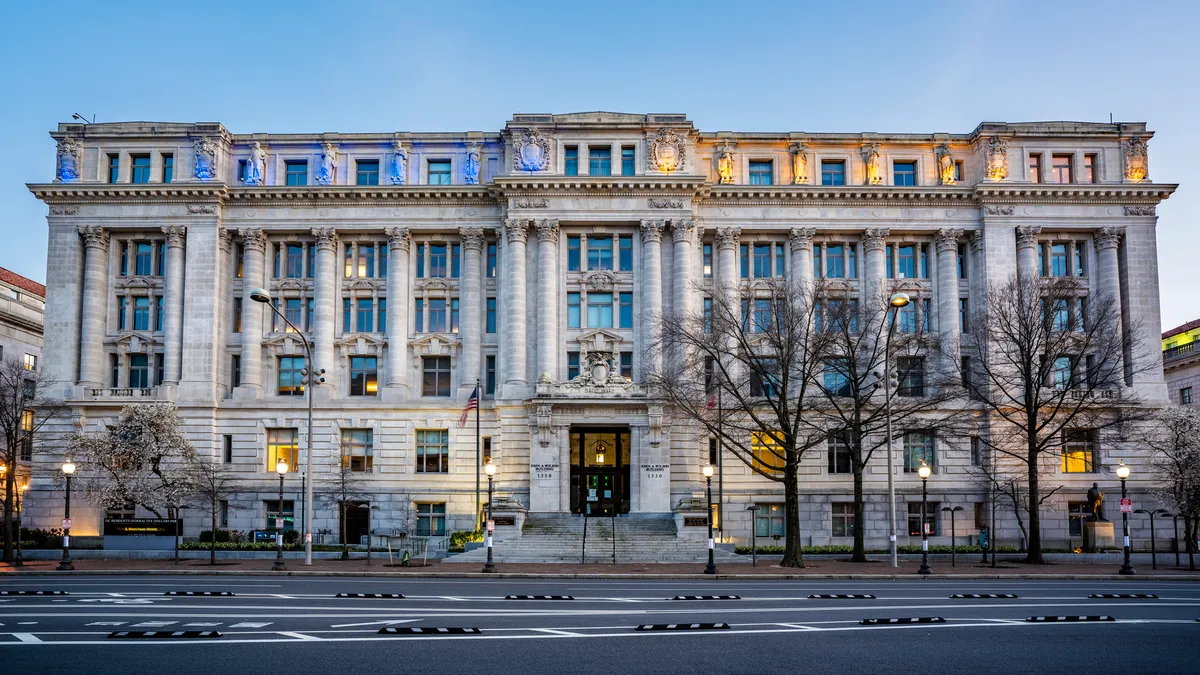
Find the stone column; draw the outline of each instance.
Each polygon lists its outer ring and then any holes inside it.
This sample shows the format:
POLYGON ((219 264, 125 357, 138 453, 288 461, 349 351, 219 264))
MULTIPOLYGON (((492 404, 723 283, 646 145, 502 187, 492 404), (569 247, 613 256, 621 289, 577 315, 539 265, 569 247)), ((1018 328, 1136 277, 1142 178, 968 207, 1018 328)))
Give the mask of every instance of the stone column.
POLYGON ((80 370, 80 383, 88 386, 99 387, 105 384, 104 375, 106 371, 104 340, 106 332, 106 315, 108 288, 108 255, 110 236, 108 231, 98 226, 79 226, 79 234, 83 236, 86 245, 84 280, 82 298, 82 312, 80 370))
POLYGON ((812 257, 815 228, 793 228, 789 234, 791 256, 789 276, 792 284, 798 287, 802 291, 812 286, 814 275, 814 269, 812 257))
POLYGON ((164 307, 166 314, 163 323, 165 345, 164 350, 164 380, 166 384, 178 384, 181 376, 181 363, 184 277, 184 246, 187 229, 183 226, 174 225, 162 227, 162 231, 167 235, 167 252, 164 307))
POLYGON ((507 290, 507 306, 505 314, 505 339, 506 383, 522 385, 527 384, 526 349, 527 319, 526 312, 526 258, 527 220, 511 219, 504 222, 508 263, 506 266, 507 278, 501 280, 507 290))
POLYGON ((410 300, 409 287, 409 265, 411 238, 408 228, 387 228, 389 250, 386 289, 388 301, 388 311, 386 328, 388 349, 387 368, 387 381, 384 397, 393 400, 407 397, 408 387, 406 363, 408 331, 408 312, 410 300))
POLYGON ((887 277, 885 249, 886 239, 889 233, 889 229, 867 229, 863 235, 864 266, 862 279, 863 295, 861 311, 873 313, 877 311, 882 311, 886 301, 884 297, 887 277))
POLYGON ((263 391, 262 376, 262 349, 263 313, 267 308, 251 299, 251 291, 264 283, 266 236, 260 228, 243 228, 238 231, 243 240, 242 340, 241 365, 241 380, 239 397, 252 399, 261 397, 263 391))
POLYGON ((1038 266, 1038 235, 1041 230, 1041 226, 1018 226, 1016 230, 1017 264, 1018 274, 1023 277, 1030 275, 1037 277, 1040 273, 1038 266))
POLYGON ((674 247, 673 262, 673 288, 674 310, 677 317, 682 318, 694 312, 694 304, 692 298, 694 291, 692 278, 694 261, 692 247, 695 225, 691 218, 672 221, 674 247))
POLYGON ((643 352, 648 356, 644 365, 643 379, 649 374, 661 372, 662 355, 659 343, 663 298, 662 283, 661 243, 665 220, 642 220, 641 225, 642 253, 643 313, 643 352))
MULTIPOLYGON (((1089 307, 1093 307, 1099 303, 1109 303, 1113 309, 1111 316, 1115 323, 1116 335, 1120 336, 1124 331, 1122 316, 1122 302, 1118 247, 1125 229, 1117 227, 1104 227, 1095 234, 1095 243, 1097 251, 1099 298, 1089 298, 1089 307)), ((1123 361, 1114 368, 1121 386, 1125 386, 1125 370, 1123 361)), ((1093 308, 1090 312, 1099 317, 1100 312, 1093 308)))
POLYGON ((482 283, 482 253, 485 242, 484 231, 480 228, 460 228, 463 256, 463 268, 460 289, 461 304, 460 313, 461 318, 460 331, 462 342, 462 358, 459 370, 460 376, 460 387, 465 390, 463 398, 468 397, 477 380, 481 378, 481 365, 482 309, 481 305, 482 283))
POLYGON ((944 228, 938 230, 935 240, 937 253, 938 325, 946 367, 951 371, 959 362, 960 342, 958 261, 958 242, 963 230, 955 228, 944 228))
MULTIPOLYGON (((334 360, 334 346, 337 306, 337 300, 340 295, 337 268, 338 236, 333 228, 314 228, 311 233, 316 239, 317 250, 314 280, 314 318, 315 328, 310 332, 314 363, 307 365, 316 370, 325 369, 327 383, 333 383, 332 373, 336 372, 334 360)), ((314 392, 321 391, 319 386, 314 392)))
POLYGON ((536 222, 538 243, 537 310, 537 381, 544 381, 547 377, 552 381, 559 379, 556 372, 557 336, 557 258, 558 250, 557 245, 559 229, 557 220, 547 219, 536 222))

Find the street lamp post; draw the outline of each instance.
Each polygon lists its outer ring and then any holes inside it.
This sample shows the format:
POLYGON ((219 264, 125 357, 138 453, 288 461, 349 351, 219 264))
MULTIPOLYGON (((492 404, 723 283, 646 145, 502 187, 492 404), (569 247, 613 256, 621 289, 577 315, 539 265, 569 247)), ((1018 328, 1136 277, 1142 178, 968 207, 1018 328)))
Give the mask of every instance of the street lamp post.
MULTIPOLYGON (((305 475, 312 476, 312 451, 313 385, 324 382, 324 369, 315 369, 310 342, 304 335, 273 303, 269 291, 262 288, 255 288, 251 290, 250 296, 253 301, 265 304, 295 332, 305 350, 306 358, 306 366, 302 371, 307 402, 307 422, 305 446, 305 475)), ((303 488, 304 493, 302 506, 303 520, 302 524, 305 553, 305 565, 312 565, 312 484, 310 480, 303 488)))
POLYGON ((751 512, 751 524, 750 522, 752 557, 752 567, 756 567, 756 540, 757 536, 756 531, 756 513, 759 508, 756 504, 752 504, 746 509, 751 512))
POLYGON ((59 571, 70 571, 74 570, 73 563, 70 558, 69 549, 69 539, 71 523, 70 516, 70 503, 71 481, 72 476, 75 471, 76 467, 69 459, 60 467, 66 479, 64 518, 62 522, 63 526, 63 555, 59 564, 56 569, 59 571))
POLYGON ((1122 510, 1123 544, 1123 564, 1119 571, 1119 575, 1132 575, 1136 573, 1130 562, 1130 539, 1128 521, 1128 513, 1124 507, 1124 502, 1127 498, 1127 492, 1126 481, 1130 474, 1130 468, 1123 463, 1123 460, 1118 460, 1118 465, 1116 473, 1121 482, 1122 510))
POLYGON ((955 512, 964 510, 963 506, 956 506, 954 507, 942 507, 941 512, 950 512, 951 526, 951 543, 952 567, 956 567, 956 540, 955 536, 956 532, 955 521, 955 512))
POLYGON ((272 571, 285 571, 286 568, 283 557, 283 532, 284 528, 283 507, 283 498, 284 478, 289 469, 288 464, 282 459, 277 462, 276 469, 279 476, 279 485, 276 520, 275 524, 277 549, 277 557, 272 567, 272 571))
POLYGON ((705 465, 703 469, 703 474, 706 478, 707 508, 706 518, 708 525, 708 538, 707 542, 708 550, 708 562, 704 570, 704 574, 717 574, 717 569, 714 559, 714 546, 712 516, 712 477, 714 474, 714 469, 711 463, 705 465))
POLYGON ((886 430, 886 445, 888 480, 889 543, 891 567, 898 567, 898 554, 896 528, 896 512, 892 439, 891 396, 891 374, 890 353, 891 341, 895 327, 897 311, 910 303, 910 296, 905 293, 896 293, 891 296, 889 303, 891 310, 890 322, 885 340, 884 365, 885 410, 886 430))
POLYGON ((931 469, 923 459, 918 471, 918 473, 922 481, 921 523, 920 526, 922 538, 922 562, 917 574, 926 575, 930 575, 932 571, 928 563, 928 540, 927 517, 927 481, 932 472, 931 469))
POLYGON ((493 530, 494 528, 492 507, 493 503, 493 483, 497 468, 490 460, 484 465, 484 470, 487 476, 488 482, 488 491, 487 514, 485 525, 485 537, 486 541, 487 557, 482 573, 495 573, 496 570, 493 559, 493 530))

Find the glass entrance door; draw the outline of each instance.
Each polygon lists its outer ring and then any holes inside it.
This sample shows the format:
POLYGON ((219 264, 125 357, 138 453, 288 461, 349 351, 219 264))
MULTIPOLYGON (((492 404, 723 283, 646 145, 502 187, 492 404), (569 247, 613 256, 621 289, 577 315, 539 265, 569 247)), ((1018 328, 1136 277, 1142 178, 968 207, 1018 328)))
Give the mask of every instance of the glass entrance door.
POLYGON ((592 516, 610 516, 629 512, 629 474, 631 438, 628 428, 586 428, 574 427, 571 431, 571 512, 592 516))

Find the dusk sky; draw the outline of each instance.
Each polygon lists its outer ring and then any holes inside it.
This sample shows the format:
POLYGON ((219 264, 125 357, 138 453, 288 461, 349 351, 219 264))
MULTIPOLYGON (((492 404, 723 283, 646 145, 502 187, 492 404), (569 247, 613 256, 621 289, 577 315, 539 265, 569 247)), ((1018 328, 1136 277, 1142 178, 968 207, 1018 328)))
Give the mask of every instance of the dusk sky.
POLYGON ((1200 316, 1194 293, 1200 245, 1200 177, 1194 169, 1200 156, 1200 58, 1197 49, 1200 2, 1005 2, 650 2, 407 3, 295 2, 122 3, 6 2, 0 10, 0 111, 4 156, 0 166, 0 265, 45 282, 46 209, 24 186, 53 180, 55 155, 49 132, 76 112, 101 121, 219 122, 234 133, 499 130, 514 112, 683 112, 702 130, 842 132, 969 132, 981 121, 1129 121, 1145 121, 1156 134, 1150 145, 1150 178, 1182 187, 1157 210, 1164 329, 1200 316))

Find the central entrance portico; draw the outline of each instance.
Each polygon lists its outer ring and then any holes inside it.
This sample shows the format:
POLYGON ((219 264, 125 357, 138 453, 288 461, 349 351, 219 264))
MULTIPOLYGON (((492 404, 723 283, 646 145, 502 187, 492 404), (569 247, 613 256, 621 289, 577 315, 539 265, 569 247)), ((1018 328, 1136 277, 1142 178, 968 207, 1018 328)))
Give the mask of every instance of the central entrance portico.
POLYGON ((570 445, 570 513, 592 516, 610 516, 630 513, 630 470, 632 437, 629 427, 598 427, 572 426, 569 431, 570 445))

